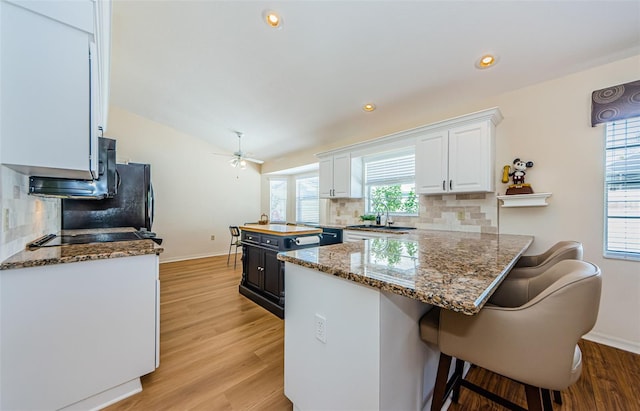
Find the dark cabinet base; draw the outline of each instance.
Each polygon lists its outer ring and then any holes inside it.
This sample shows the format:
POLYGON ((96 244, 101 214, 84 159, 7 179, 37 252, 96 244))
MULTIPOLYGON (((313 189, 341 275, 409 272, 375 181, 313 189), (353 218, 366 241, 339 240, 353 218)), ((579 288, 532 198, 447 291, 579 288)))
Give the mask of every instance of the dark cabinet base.
POLYGON ((240 283, 239 288, 239 293, 250 299, 259 305, 263 307, 278 317, 284 320, 284 307, 283 307, 250 288, 240 283))

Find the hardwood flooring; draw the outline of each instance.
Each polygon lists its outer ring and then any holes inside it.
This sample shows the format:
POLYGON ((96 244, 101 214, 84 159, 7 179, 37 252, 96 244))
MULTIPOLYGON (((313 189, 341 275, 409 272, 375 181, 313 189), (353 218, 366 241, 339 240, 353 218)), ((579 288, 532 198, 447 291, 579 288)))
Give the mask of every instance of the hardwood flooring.
MULTIPOLYGON (((283 395, 283 321, 239 294, 238 287, 241 274, 240 263, 236 270, 226 266, 226 256, 160 264, 161 292, 161 350, 160 367, 154 372, 142 378, 143 391, 105 409, 110 411, 133 410, 208 410, 264 410, 285 411, 292 410, 292 403, 283 395)), ((582 375, 578 383, 563 392, 563 405, 554 404, 554 411, 640 411, 640 356, 587 341, 580 341, 584 364, 582 375)), ((521 385, 484 370, 473 368, 468 375, 470 380, 524 406, 524 390, 521 385)), ((451 411, 503 411, 503 408, 463 388, 458 404, 452 404, 451 411)))

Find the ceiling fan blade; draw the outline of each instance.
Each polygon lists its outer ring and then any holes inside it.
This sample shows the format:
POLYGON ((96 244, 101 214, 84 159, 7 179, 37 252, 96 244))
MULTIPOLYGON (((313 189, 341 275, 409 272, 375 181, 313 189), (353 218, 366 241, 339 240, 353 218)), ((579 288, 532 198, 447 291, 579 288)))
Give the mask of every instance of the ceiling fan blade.
POLYGON ((256 158, 243 157, 244 160, 252 162, 259 164, 263 164, 264 162, 263 160, 255 159, 256 158))

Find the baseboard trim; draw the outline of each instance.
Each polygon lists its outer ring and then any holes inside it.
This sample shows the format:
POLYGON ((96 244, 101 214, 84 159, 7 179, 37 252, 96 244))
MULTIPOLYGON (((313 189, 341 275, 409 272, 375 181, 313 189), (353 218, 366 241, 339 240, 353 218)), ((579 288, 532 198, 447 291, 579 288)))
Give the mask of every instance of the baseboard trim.
MULTIPOLYGON (((184 261, 206 258, 223 256, 227 256, 228 253, 224 253, 214 254, 203 254, 188 256, 175 257, 167 259, 162 259, 162 253, 161 258, 160 264, 164 263, 168 263, 184 261)), ((238 259, 240 260, 242 253, 238 251, 238 259)), ((233 259, 233 254, 231 254, 231 258, 233 259)), ((240 261, 237 262, 240 263, 240 261)))
POLYGON ((582 337, 585 339, 594 342, 637 354, 640 354, 640 343, 626 340, 600 333, 596 332, 591 332, 582 337))
POLYGON ((142 391, 141 379, 137 378, 80 401, 63 408, 59 411, 97 411, 131 396, 142 391))

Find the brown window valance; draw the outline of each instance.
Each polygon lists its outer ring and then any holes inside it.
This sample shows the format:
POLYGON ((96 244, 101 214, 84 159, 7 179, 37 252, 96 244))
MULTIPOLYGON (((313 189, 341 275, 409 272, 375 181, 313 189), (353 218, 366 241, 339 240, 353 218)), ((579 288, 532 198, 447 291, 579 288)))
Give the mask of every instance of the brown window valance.
POLYGON ((598 124, 623 119, 640 116, 640 80, 594 91, 592 94, 592 108, 591 119, 592 127, 598 124))

